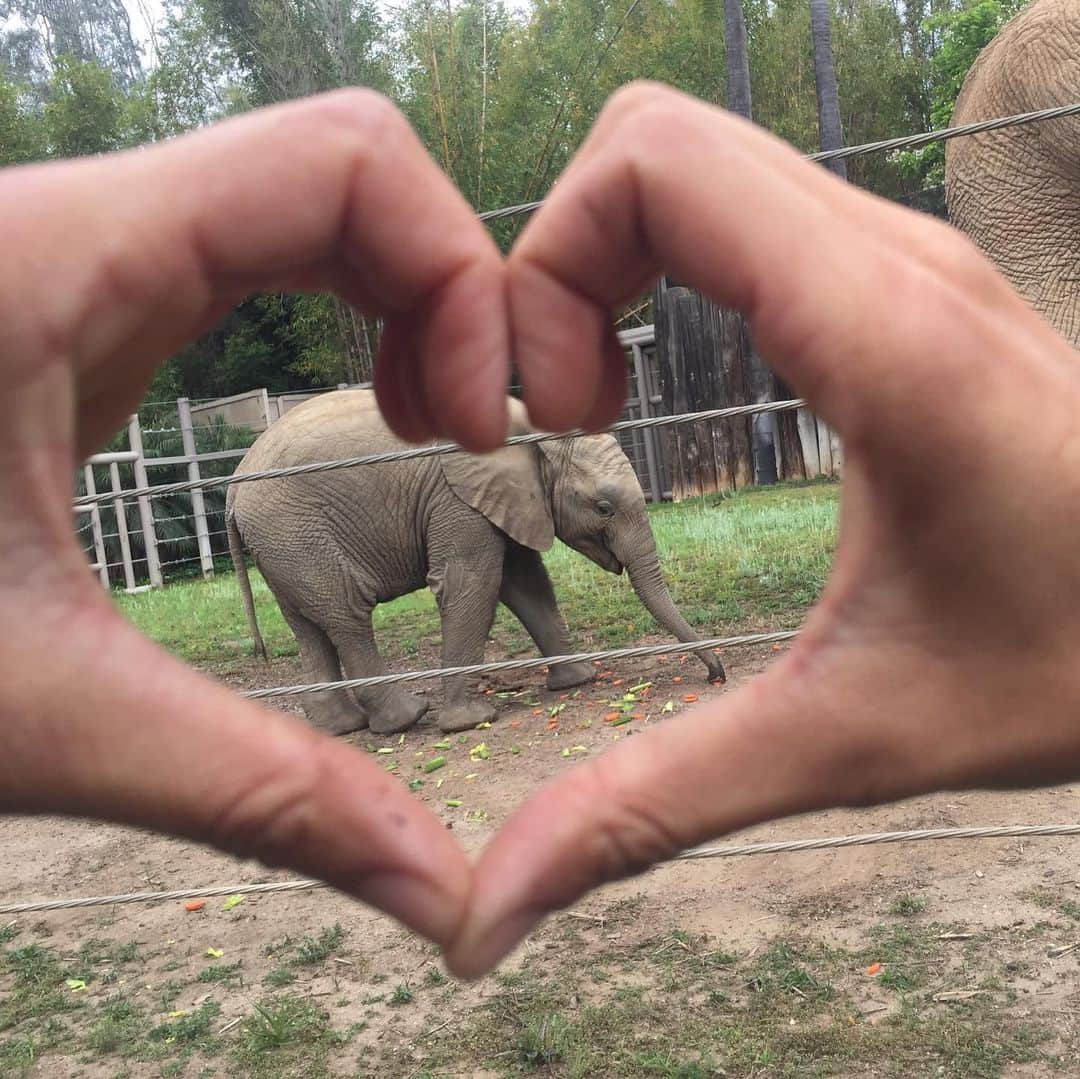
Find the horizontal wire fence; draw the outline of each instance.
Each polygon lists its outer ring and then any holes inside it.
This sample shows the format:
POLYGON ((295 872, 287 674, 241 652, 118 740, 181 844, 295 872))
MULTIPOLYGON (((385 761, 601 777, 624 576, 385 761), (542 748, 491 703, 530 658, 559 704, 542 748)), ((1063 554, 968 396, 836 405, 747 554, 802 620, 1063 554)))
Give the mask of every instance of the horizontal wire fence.
POLYGON ((723 638, 710 638, 695 642, 630 647, 565 655, 493 662, 382 675, 361 678, 270 688, 244 692, 242 696, 251 699, 277 698, 325 691, 365 688, 448 677, 515 671, 536 670, 567 662, 592 662, 631 658, 642 658, 684 653, 688 654, 717 649, 762 645, 789 641, 799 636, 796 629, 723 638))
MULTIPOLYGON (((873 153, 920 148, 935 143, 1019 125, 1042 122, 1080 114, 1080 102, 1060 106, 960 125, 928 132, 904 136, 804 155, 806 160, 821 162, 853 158, 873 153)), ((494 221, 533 212, 543 204, 543 199, 482 212, 477 215, 481 221, 494 221)))
MULTIPOLYGON (((262 470, 222 477, 209 477, 198 480, 139 487, 123 491, 123 499, 156 497, 271 479, 279 479, 311 474, 467 452, 455 442, 441 442, 425 446, 293 466, 262 470)), ((808 407, 805 399, 793 399, 620 421, 605 429, 609 433, 731 418, 740 416, 797 410, 808 407)), ((575 429, 564 433, 539 432, 507 438, 503 446, 525 445, 587 436, 593 433, 575 429)), ((115 501, 118 495, 109 492, 77 497, 73 504, 77 508, 115 501)))
MULTIPOLYGON (((658 864, 692 860, 744 857, 833 850, 858 846, 913 842, 1018 838, 1073 837, 1080 835, 1080 824, 1017 825, 928 829, 857 834, 842 836, 692 848, 658 864)), ((277 893, 308 891, 332 887, 325 882, 313 879, 293 879, 283 881, 224 885, 153 892, 149 891, 0 905, 0 915, 4 916, 104 906, 277 893)))

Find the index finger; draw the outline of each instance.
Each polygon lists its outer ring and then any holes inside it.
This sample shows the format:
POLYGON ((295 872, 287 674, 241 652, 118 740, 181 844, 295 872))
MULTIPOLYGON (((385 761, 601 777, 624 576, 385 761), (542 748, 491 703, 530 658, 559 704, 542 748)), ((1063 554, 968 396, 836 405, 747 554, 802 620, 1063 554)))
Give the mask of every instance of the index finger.
POLYGON ((139 398, 132 379, 145 384, 156 364, 248 293, 292 289, 336 289, 349 303, 386 318, 397 346, 395 378, 386 378, 386 357, 378 362, 380 401, 392 426, 413 441, 442 433, 475 448, 489 448, 503 438, 508 347, 502 263, 495 245, 460 193, 432 161, 404 119, 390 103, 373 92, 350 90, 263 110, 151 148, 92 159, 7 170, 0 179, 0 211, 9 253, 0 339, 29 363, 39 363, 43 353, 75 358, 83 411, 107 413, 79 435, 82 450, 100 441, 139 398))

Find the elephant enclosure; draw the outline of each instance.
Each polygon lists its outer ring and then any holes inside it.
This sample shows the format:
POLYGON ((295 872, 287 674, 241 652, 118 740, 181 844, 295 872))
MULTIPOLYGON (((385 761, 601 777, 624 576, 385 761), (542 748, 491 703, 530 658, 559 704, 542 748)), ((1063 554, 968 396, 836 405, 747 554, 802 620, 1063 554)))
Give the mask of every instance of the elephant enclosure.
MULTIPOLYGON (((211 900, 191 914, 181 902, 31 915, 0 923, 0 1074, 48 1077, 345 1076, 420 1079, 515 1076, 701 1079, 714 1076, 1045 1076, 1076 1073, 1080 968, 1080 887, 1076 839, 908 844, 672 864, 610 887, 549 920, 499 972, 472 986, 447 980, 432 949, 378 915, 330 891, 211 900)), ((478 850, 525 797, 548 779, 627 737, 744 684, 781 654, 778 646, 727 652, 728 688, 709 686, 700 663, 675 657, 624 661, 598 668, 598 681, 567 694, 548 692, 538 671, 479 684, 500 709, 489 729, 445 737, 428 719, 401 737, 349 736, 403 779, 424 781, 416 792, 471 850, 478 850), (416 768, 438 756, 447 764, 430 774, 416 768)), ((811 485, 657 510, 653 520, 662 559, 677 600, 702 632, 756 630, 795 625, 819 590, 834 540, 836 489, 811 485)), ((1 901, 238 883, 289 877, 191 844, 117 827, 47 818, 0 819, 1 901)), ((240 689, 302 681, 299 663, 263 592, 260 614, 274 658, 269 668, 248 657, 234 583, 226 577, 123 599, 128 615, 178 653, 240 689)), ((1019 793, 940 795, 873 810, 819 813, 750 830, 737 839, 751 841, 952 825, 1064 822, 1078 819, 1080 788, 1019 793)), ((566 552, 555 552, 551 567, 572 632, 581 646, 658 641, 627 587, 566 552)), ((395 671, 437 663, 437 621, 420 594, 382 611, 378 629, 395 671)), ((529 651, 522 635, 501 618, 488 651, 490 660, 529 651)))

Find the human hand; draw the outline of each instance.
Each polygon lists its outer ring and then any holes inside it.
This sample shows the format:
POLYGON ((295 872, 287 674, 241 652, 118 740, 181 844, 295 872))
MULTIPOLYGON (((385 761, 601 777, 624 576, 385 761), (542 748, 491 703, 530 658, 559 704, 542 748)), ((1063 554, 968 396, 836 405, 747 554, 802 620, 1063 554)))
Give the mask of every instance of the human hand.
POLYGON ((630 874, 694 844, 755 822, 816 808, 873 804, 934 789, 1044 784, 1080 775, 1080 676, 1074 658, 1080 645, 1080 356, 1024 304, 983 257, 953 230, 849 187, 756 127, 669 90, 640 86, 618 94, 511 254, 508 270, 513 337, 531 413, 541 427, 566 424, 575 394, 596 384, 598 369, 625 370, 610 344, 610 310, 643 290, 662 268, 748 316, 765 359, 844 437, 846 468, 840 536, 828 586, 792 650, 748 687, 627 742, 560 777, 515 814, 485 851, 476 869, 469 914, 447 957, 455 973, 472 977, 494 966, 545 913, 568 904, 599 883, 630 874))
POLYGON ((312 874, 382 907, 435 941, 448 942, 461 919, 468 888, 468 864, 442 824, 381 768, 290 716, 260 708, 166 656, 120 617, 93 579, 72 535, 72 476, 77 463, 116 430, 141 398, 156 364, 255 289, 329 288, 387 321, 378 375, 380 400, 400 431, 416 439, 438 432, 483 449, 503 437, 508 346, 502 261, 486 232, 395 110, 375 95, 350 91, 262 112, 150 149, 103 158, 9 170, 0 174, 0 214, 5 240, 0 272, 0 706, 5 749, 0 758, 0 810, 88 815, 162 829, 312 874), (432 414, 427 401, 446 402, 446 411, 432 414))

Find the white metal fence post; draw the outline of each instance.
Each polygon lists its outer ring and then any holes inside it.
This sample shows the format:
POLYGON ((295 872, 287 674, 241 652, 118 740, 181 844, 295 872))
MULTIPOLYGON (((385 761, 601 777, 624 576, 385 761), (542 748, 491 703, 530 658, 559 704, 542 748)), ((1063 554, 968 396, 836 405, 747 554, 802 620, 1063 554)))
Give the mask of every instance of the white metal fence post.
MULTIPOLYGON (((204 579, 213 576, 214 570, 212 551, 209 539, 204 497, 201 490, 195 490, 191 492, 192 511, 194 517, 201 569, 204 579)), ((187 468, 189 481, 196 482, 201 479, 194 434, 189 399, 185 397, 176 399, 184 453, 188 457, 187 468)))
MULTIPOLYGON (((152 587, 162 587, 163 579, 157 546, 156 529, 150 497, 140 496, 137 500, 149 578, 152 587)), ((129 447, 136 457, 132 463, 136 488, 142 488, 149 486, 144 459, 141 426, 138 415, 133 414, 128 425, 129 447)))
MULTIPOLYGON (((663 492, 658 473, 655 437, 655 430, 646 429, 641 432, 642 436, 651 491, 651 501, 658 503, 663 500, 663 492)), ((631 346, 635 379, 639 402, 640 414, 643 419, 650 418, 652 414, 651 404, 649 398, 649 388, 644 366, 642 348, 634 342, 631 346)))
MULTIPOLYGON (((108 591, 110 587, 110 581, 100 513, 100 504, 94 502, 90 507, 90 516, 94 550, 97 563, 97 571, 103 587, 108 591)), ((92 464, 85 464, 84 469, 84 478, 87 495, 96 495, 97 491, 92 464)))
MULTIPOLYGON (((122 497, 117 497, 112 502, 116 520, 117 532, 121 549, 126 588, 130 592, 136 588, 124 503, 122 497)), ((117 461, 113 461, 109 464, 112 492, 118 496, 122 493, 122 488, 117 461)))

